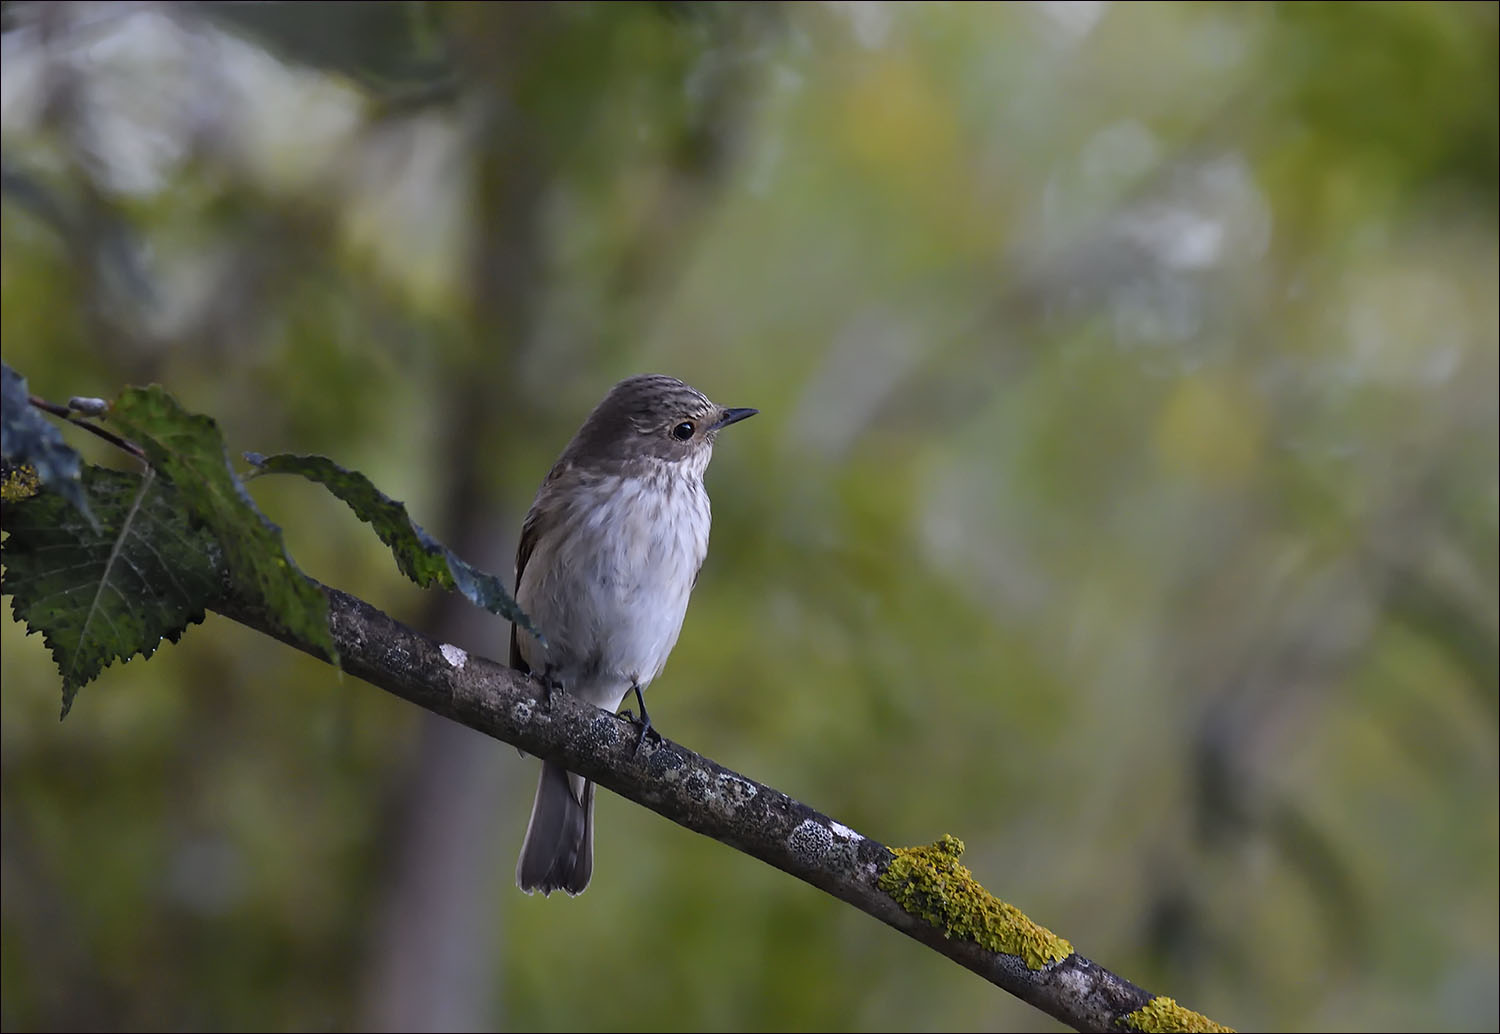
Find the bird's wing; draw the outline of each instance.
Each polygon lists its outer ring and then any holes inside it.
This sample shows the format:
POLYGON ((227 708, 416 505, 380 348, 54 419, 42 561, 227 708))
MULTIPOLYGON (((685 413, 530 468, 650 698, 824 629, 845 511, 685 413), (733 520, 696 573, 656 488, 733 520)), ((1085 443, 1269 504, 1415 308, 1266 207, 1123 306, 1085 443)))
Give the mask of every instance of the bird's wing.
MULTIPOLYGON (((538 517, 538 508, 533 506, 523 525, 519 542, 516 563, 515 591, 518 593, 521 578, 526 564, 535 546, 539 522, 538 517)), ((510 666, 523 673, 530 674, 530 668, 522 656, 519 649, 516 624, 512 622, 510 639, 510 666)))
MULTIPOLYGON (((519 587, 525 567, 536 545, 543 514, 548 508, 547 504, 551 494, 548 490, 570 465, 561 459, 548 473, 523 523, 517 550, 515 582, 515 592, 519 593, 519 587)), ((520 653, 516 625, 512 623, 510 642, 510 667, 529 675, 531 669, 520 653)))

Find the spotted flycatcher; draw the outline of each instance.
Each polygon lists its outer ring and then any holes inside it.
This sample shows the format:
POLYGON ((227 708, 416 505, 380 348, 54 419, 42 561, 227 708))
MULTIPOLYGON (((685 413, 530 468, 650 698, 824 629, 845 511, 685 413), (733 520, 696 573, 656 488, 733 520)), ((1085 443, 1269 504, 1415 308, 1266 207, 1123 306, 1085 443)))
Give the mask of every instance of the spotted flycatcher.
MULTIPOLYGON (((641 693, 661 671, 679 635, 692 588, 706 554, 712 515, 702 479, 719 430, 758 412, 754 409, 720 407, 684 382, 662 375, 641 375, 619 382, 591 413, 543 481, 523 525, 517 556, 516 599, 548 641, 545 648, 524 629, 512 627, 511 664, 522 672, 539 672, 549 692, 556 686, 612 713, 634 690, 644 739, 651 726, 641 693)), ((522 891, 581 893, 591 881, 594 784, 554 763, 545 761, 515 876, 522 891)))

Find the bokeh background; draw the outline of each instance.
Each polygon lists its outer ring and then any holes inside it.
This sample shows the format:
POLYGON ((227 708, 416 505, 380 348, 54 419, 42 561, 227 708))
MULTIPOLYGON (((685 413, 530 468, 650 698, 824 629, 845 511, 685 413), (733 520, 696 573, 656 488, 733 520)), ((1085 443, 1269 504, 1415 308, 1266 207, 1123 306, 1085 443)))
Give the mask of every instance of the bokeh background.
MULTIPOLYGON (((762 416, 725 434, 708 478, 717 517, 709 559, 651 712, 665 733, 893 845, 959 835, 978 878, 1116 972, 1243 1029, 1497 1029, 1497 9, 1495 4, 83 4, 3 4, 3 355, 43 396, 101 395, 153 380, 220 422, 233 450, 320 452, 365 472, 470 561, 509 573, 517 526, 541 477, 591 405, 622 375, 666 371, 762 416)), ((3 992, 6 1030, 143 1029, 1035 1029, 1056 1025, 963 970, 784 875, 605 793, 599 802, 597 878, 579 900, 526 898, 511 883, 537 764, 212 615, 178 645, 107 671, 59 726, 59 682, 39 639, 3 623, 3 992)), ((503 659, 503 623, 405 584, 374 537, 313 485, 261 479, 252 488, 306 570, 452 642, 503 659)))

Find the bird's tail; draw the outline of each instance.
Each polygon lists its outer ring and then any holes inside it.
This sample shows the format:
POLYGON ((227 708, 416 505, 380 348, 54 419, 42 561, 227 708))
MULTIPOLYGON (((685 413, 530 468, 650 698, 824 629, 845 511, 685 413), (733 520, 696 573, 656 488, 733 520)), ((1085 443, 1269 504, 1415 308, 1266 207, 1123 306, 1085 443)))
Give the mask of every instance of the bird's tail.
POLYGON ((540 890, 545 896, 560 888, 571 895, 579 895, 588 885, 592 876, 593 854, 592 836, 594 784, 556 764, 544 761, 534 803, 516 871, 517 884, 528 893, 540 890))

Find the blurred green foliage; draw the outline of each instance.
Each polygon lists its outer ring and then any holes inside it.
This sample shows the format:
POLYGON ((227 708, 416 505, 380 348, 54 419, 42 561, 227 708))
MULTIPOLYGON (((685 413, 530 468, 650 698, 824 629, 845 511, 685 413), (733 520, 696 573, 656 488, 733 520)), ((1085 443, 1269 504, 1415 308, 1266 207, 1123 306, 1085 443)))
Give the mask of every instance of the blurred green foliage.
MULTIPOLYGON (((720 449, 708 477, 717 517, 710 557, 651 712, 667 734, 895 845, 959 835, 980 881, 1120 974, 1241 1029, 1496 1029, 1497 1017, 1497 482, 1496 9, 1494 4, 843 4, 330 5, 184 6, 5 4, 0 69, 4 187, 0 320, 5 357, 43 397, 106 396, 153 379, 221 425, 232 450, 320 452, 363 472, 444 542, 469 518, 503 558, 533 489, 587 410, 619 376, 662 370, 763 415, 720 449)), ((0 1022, 8 1029, 378 1027, 378 993, 428 973, 375 976, 378 944, 401 936, 395 856, 423 846, 400 803, 423 776, 421 715, 315 662, 214 617, 176 645, 107 672, 61 728, 47 653, 10 620, 3 627, 0 1022)), ((601 799, 595 885, 578 901, 524 898, 509 885, 535 768, 494 743, 496 780, 462 788, 500 828, 459 826, 452 840, 494 870, 488 894, 461 902, 494 935, 475 965, 478 1007, 431 1024, 534 1029, 1033 1029, 1042 1018, 960 969, 777 872, 611 798, 601 799)), ((415 622, 429 605, 346 510, 315 487, 258 478, 251 488, 307 572, 415 622)), ((460 644, 503 657, 505 626, 460 644)))

